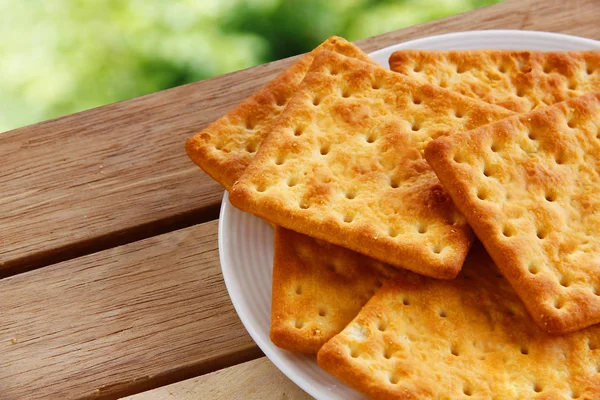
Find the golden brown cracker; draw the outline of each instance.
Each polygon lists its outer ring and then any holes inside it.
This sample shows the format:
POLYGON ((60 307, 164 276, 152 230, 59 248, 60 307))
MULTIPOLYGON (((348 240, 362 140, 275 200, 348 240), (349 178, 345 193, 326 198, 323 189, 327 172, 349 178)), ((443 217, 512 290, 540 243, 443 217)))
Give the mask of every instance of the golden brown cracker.
POLYGON ((496 104, 518 112, 525 112, 559 102, 591 92, 600 90, 600 51, 585 51, 553 52, 510 50, 485 50, 463 50, 441 51, 419 50, 401 50, 393 53, 389 60, 390 68, 395 71, 411 77, 447 88, 473 98, 477 98, 492 104, 496 104))
POLYGON ((275 227, 272 296, 272 312, 270 336, 273 343, 282 348, 292 351, 315 354, 325 342, 338 333, 357 315, 361 308, 375 293, 383 283, 395 273, 396 269, 354 252, 328 243, 322 242, 280 227, 275 227))
POLYGON ((509 280, 539 326, 549 332, 562 333, 579 329, 600 322, 600 98, 600 93, 584 96, 485 126, 463 134, 454 135, 451 139, 441 138, 430 143, 425 152, 427 160, 498 266, 509 280))
POLYGON ((456 280, 448 281, 436 280, 402 271, 387 282, 343 331, 324 345, 318 353, 318 362, 326 370, 373 399, 434 399, 438 400, 471 399, 600 399, 600 327, 596 326, 562 336, 553 336, 541 330, 533 323, 515 292, 495 267, 481 246, 476 244, 456 280))
POLYGON ((323 51, 317 55, 299 90, 280 117, 255 158, 231 191, 230 201, 240 209, 251 212, 276 224, 350 249, 384 262, 430 276, 449 279, 455 277, 460 269, 470 245, 472 234, 463 217, 457 211, 423 157, 423 149, 430 140, 453 131, 467 130, 513 114, 508 110, 468 98, 428 84, 424 84, 377 66, 329 52, 323 51))
POLYGON ((226 188, 230 189, 254 156, 264 138, 270 131, 270 126, 282 112, 290 98, 294 95, 303 79, 315 55, 322 50, 334 51, 344 55, 361 59, 369 62, 373 62, 370 58, 354 45, 339 37, 333 36, 311 52, 303 56, 294 64, 284 71, 253 95, 190 139, 186 143, 186 151, 189 157, 210 176, 226 188))

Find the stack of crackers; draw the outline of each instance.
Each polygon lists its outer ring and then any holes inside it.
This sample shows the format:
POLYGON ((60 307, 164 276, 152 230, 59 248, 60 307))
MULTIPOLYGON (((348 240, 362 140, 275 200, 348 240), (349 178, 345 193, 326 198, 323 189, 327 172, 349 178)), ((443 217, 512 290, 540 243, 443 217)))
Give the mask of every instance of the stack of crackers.
POLYGON ((321 367, 371 398, 428 399, 600 399, 600 325, 600 241, 600 52, 548 52, 491 50, 463 51, 400 50, 389 58, 391 71, 381 67, 345 39, 332 37, 216 122, 188 140, 186 148, 190 158, 229 191, 231 204, 264 219, 275 228, 272 300, 271 340, 285 350, 316 354, 321 367))

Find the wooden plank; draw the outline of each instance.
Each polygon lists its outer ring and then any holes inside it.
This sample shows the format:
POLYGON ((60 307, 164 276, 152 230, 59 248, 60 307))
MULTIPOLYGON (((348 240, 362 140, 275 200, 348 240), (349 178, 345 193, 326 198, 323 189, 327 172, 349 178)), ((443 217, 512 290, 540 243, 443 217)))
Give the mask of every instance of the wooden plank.
POLYGON ((597 28, 597 22, 600 17, 600 3, 596 0, 574 0, 570 1, 552 0, 507 0, 501 3, 438 20, 387 33, 355 42, 360 48, 370 51, 397 43, 417 38, 447 33, 474 30, 504 29, 535 30, 568 34, 600 40, 600 32, 597 28))
POLYGON ((234 311, 223 283, 218 260, 217 241, 217 220, 0 280, 0 355, 0 398, 6 400, 51 398, 70 399, 85 397, 115 397, 166 384, 259 357, 261 353, 246 332, 234 311))
POLYGON ((202 376, 145 392, 122 399, 125 400, 187 400, 210 399, 278 400, 286 399, 303 400, 313 399, 281 373, 267 358, 264 357, 237 365, 202 376))
MULTIPOLYGON (((185 156, 183 146, 185 139, 221 115, 270 79, 293 61, 287 59, 142 97, 27 127, 0 135, 0 157, 3 166, 0 172, 0 186, 3 190, 0 202, 0 271, 0 275, 8 275, 203 221, 215 218, 222 192, 219 186, 198 170, 185 156)), ((501 28, 558 31, 600 39, 597 23, 600 13, 597 0, 558 1, 512 0, 494 6, 363 40, 357 43, 367 52, 413 38, 454 31, 501 28)))

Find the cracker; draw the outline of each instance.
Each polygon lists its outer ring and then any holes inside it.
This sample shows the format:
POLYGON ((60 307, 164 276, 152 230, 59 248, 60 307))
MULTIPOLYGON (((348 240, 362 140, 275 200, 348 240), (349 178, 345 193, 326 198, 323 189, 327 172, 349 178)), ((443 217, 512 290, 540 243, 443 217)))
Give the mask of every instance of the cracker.
POLYGON ((375 65, 369 64, 330 52, 324 51, 317 55, 301 87, 277 122, 255 158, 231 191, 230 200, 236 207, 253 213, 283 227, 348 248, 386 263, 438 278, 454 278, 461 267, 473 237, 463 217, 456 209, 423 157, 422 152, 428 141, 452 130, 467 130, 510 115, 508 110, 471 99, 431 85, 423 84, 375 65))
POLYGON ((502 106, 518 112, 525 112, 559 102, 591 92, 600 90, 600 51, 553 52, 501 50, 463 50, 447 51, 401 50, 392 54, 389 61, 391 69, 402 74, 450 89, 471 97, 502 106))
POLYGON ((596 326, 562 336, 549 335, 535 325, 512 288, 495 267, 481 246, 476 244, 457 279, 450 281, 436 280, 402 271, 386 282, 381 289, 342 332, 324 345, 318 354, 318 362, 326 370, 370 397, 378 399, 575 399, 600 399, 600 327, 596 326))
POLYGON ((251 161, 265 136, 270 132, 270 126, 282 112, 289 100, 297 90, 311 64, 315 54, 323 50, 334 51, 347 56, 359 58, 365 61, 374 62, 370 58, 354 45, 339 37, 333 36, 311 52, 303 56, 294 64, 284 71, 253 95, 190 139, 186 143, 186 151, 191 160, 227 189, 231 187, 251 161))
POLYGON ((275 227, 272 299, 272 314, 270 335, 273 343, 282 348, 292 351, 315 354, 325 342, 338 333, 356 316, 362 307, 375 293, 383 283, 395 273, 396 269, 359 254, 331 244, 322 242, 280 227, 275 227))
POLYGON ((442 138, 429 144, 425 152, 427 160, 498 266, 509 280, 539 326, 549 332, 564 333, 600 322, 600 134, 600 93, 584 96, 502 121, 448 139, 442 138))

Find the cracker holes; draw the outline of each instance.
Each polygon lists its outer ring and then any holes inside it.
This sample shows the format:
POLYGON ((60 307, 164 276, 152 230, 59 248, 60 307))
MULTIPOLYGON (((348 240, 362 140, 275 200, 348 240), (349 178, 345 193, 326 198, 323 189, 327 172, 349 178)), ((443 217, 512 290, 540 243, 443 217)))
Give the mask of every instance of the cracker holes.
POLYGON ((468 68, 464 65, 457 65, 456 68, 456 72, 460 74, 462 74, 468 71, 468 68))
POLYGON ((447 312, 445 310, 441 309, 440 308, 437 312, 438 316, 441 318, 447 318, 447 312))
POLYGON ((298 183, 298 179, 295 177, 290 177, 287 181, 287 186, 289 187, 293 187, 297 185, 298 183))
POLYGON ((439 244, 436 244, 432 246, 431 249, 434 254, 440 254, 442 252, 443 248, 444 247, 439 244))
POLYGON ((546 238, 549 234, 549 233, 546 229, 542 228, 538 228, 536 234, 538 238, 538 239, 542 240, 546 238))
POLYGON ((419 131, 421 128, 421 127, 420 123, 415 121, 415 122, 412 123, 411 128, 412 131, 415 132, 419 131))
POLYGON ((587 344, 588 350, 593 351, 598 349, 599 347, 597 342, 592 340, 588 339, 588 343, 587 344))
POLYGON ((537 137, 534 132, 530 131, 528 133, 528 138, 533 141, 537 140, 537 137))
POLYGON ((462 119, 464 116, 464 112, 461 110, 454 110, 454 116, 459 119, 462 119))
POLYGON ((353 213, 347 213, 344 217, 343 221, 346 223, 350 223, 354 220, 355 216, 355 214, 353 213))
POLYGON ((486 188, 478 188, 477 191, 476 195, 478 199, 484 201, 489 199, 490 195, 489 190, 486 188))
POLYGON ((313 106, 319 106, 322 100, 320 96, 315 96, 312 101, 313 106))
POLYGON ((373 81, 371 85, 372 89, 377 90, 381 88, 382 87, 381 83, 377 81, 373 81))
POLYGON ((490 145, 491 152, 497 153, 501 149, 500 145, 494 142, 490 145))
POLYGON ((394 189, 397 189, 400 185, 400 181, 396 178, 392 178, 390 181, 390 187, 394 189))
POLYGON ((396 384, 399 382, 399 378, 398 376, 394 374, 390 374, 389 377, 389 381, 390 383, 395 385, 396 384))
POLYGON ((397 237, 399 234, 400 233, 398 229, 391 227, 390 226, 388 233, 389 236, 393 238, 397 237))
POLYGON ((565 164, 566 160, 564 153, 560 152, 555 156, 555 160, 556 164, 561 165, 565 164))
POLYGON ((473 395, 473 391, 471 387, 469 386, 464 386, 463 389, 463 394, 466 396, 471 396, 473 395))
POLYGON ((572 79, 568 81, 567 86, 569 90, 577 90, 578 86, 578 82, 575 80, 572 79))
POLYGON ((505 225, 502 230, 502 235, 507 238, 509 238, 515 235, 515 230, 512 226, 508 225, 505 225))
POLYGON ((592 293, 597 296, 600 296, 600 290, 597 285, 594 285, 592 288, 592 293))
POLYGON ((458 153, 455 153, 453 157, 453 161, 456 163, 460 163, 458 164, 465 162, 465 160, 462 154, 458 153))
POLYGON ((546 74, 548 74, 552 71, 553 67, 549 64, 545 64, 543 68, 543 72, 546 74))
POLYGON ((347 88, 343 88, 341 92, 341 96, 344 98, 349 98, 351 95, 351 91, 347 88))
POLYGON ((256 191, 260 193, 261 193, 265 192, 267 187, 264 183, 261 183, 256 186, 256 191))
POLYGON ((393 352, 388 348, 386 348, 383 353, 383 357, 387 360, 390 360, 392 358, 393 354, 393 352))
POLYGON ((406 297, 403 297, 402 300, 402 304, 406 306, 410 305, 411 303, 411 302, 410 298, 406 297))
POLYGON ((321 317, 325 317, 327 314, 327 312, 325 308, 324 307, 320 307, 318 310, 318 315, 321 317))
POLYGON ((594 73, 596 69, 595 67, 588 64, 586 64, 586 72, 589 76, 590 75, 594 73))
POLYGON ((382 320, 381 319, 378 323, 377 328, 380 332, 383 332, 387 330, 388 326, 387 322, 382 320))
POLYGON ((571 279, 565 276, 564 276, 559 280, 559 284, 563 287, 567 288, 571 286, 572 284, 572 283, 571 279))
POLYGON ((418 64, 414 66, 413 71, 417 73, 423 72, 422 71, 422 65, 420 64, 418 64))
POLYGON ((303 287, 300 285, 298 285, 295 290, 295 293, 298 295, 302 295, 303 293, 303 287))
POLYGON ((574 389, 571 388, 570 396, 572 399, 576 399, 580 398, 580 394, 578 390, 574 389))
POLYGON ((427 231, 427 226, 421 223, 420 222, 417 226, 417 232, 421 234, 425 234, 427 231))
POLYGON ((458 357, 460 354, 457 346, 453 344, 450 348, 450 353, 454 356, 458 357))
POLYGON ((257 147, 256 143, 247 143, 245 148, 248 153, 255 153, 257 151, 257 147))
POLYGON ((299 206, 300 208, 306 210, 304 209, 308 209, 310 205, 309 204, 306 200, 303 200, 299 202, 299 206))
POLYGON ((351 348, 350 351, 350 356, 353 358, 357 358, 359 357, 359 353, 358 349, 354 348, 351 348))
POLYGON ((301 320, 296 320, 294 324, 295 328, 298 329, 302 329, 304 326, 304 322, 301 320))
POLYGON ((325 144, 321 144, 320 149, 320 154, 324 156, 328 154, 330 151, 330 144, 328 143, 323 143, 325 144))
POLYGON ((546 191, 544 196, 546 201, 551 202, 555 202, 557 198, 557 193, 553 190, 549 190, 547 191, 546 191))
POLYGON ((366 134, 365 141, 370 144, 375 142, 377 138, 377 135, 373 133, 371 133, 367 135, 366 134))
POLYGON ((528 272, 533 275, 537 275, 540 271, 540 269, 538 265, 534 263, 530 263, 528 267, 528 272))
POLYGON ((537 393, 539 393, 543 391, 543 386, 539 383, 537 382, 533 384, 533 391, 537 393))
POLYGON ((559 310, 563 308, 564 308, 566 303, 564 298, 560 297, 556 299, 555 300, 553 305, 555 309, 559 310))
POLYGON ((217 143, 215 146, 215 149, 219 151, 221 151, 223 149, 223 145, 221 143, 217 143))
POLYGON ((422 99, 418 96, 413 96, 412 101, 414 105, 418 105, 422 104, 422 99))
POLYGON ((507 72, 507 68, 506 64, 503 63, 498 66, 498 71, 503 74, 507 72))
POLYGON ((517 87, 516 92, 516 96, 521 98, 524 97, 525 97, 525 90, 521 87, 517 87))
POLYGON ((249 130, 254 130, 255 126, 256 128, 256 124, 252 119, 248 119, 247 121, 246 119, 246 129, 249 130))
POLYGON ((337 74, 339 73, 337 69, 332 68, 332 69, 329 70, 329 74, 333 76, 339 75, 337 74))
POLYGON ((521 354, 524 355, 529 355, 529 348, 526 346, 521 346, 520 351, 521 354))
POLYGON ((351 200, 355 198, 356 196, 356 192, 354 190, 350 189, 345 192, 345 198, 351 200))
POLYGON ((487 165, 485 165, 483 171, 483 175, 486 177, 491 177, 493 175, 492 168, 487 165))
POLYGON ((293 134, 294 132, 294 136, 298 137, 302 135, 304 132, 305 128, 300 126, 299 126, 295 128, 293 134))

